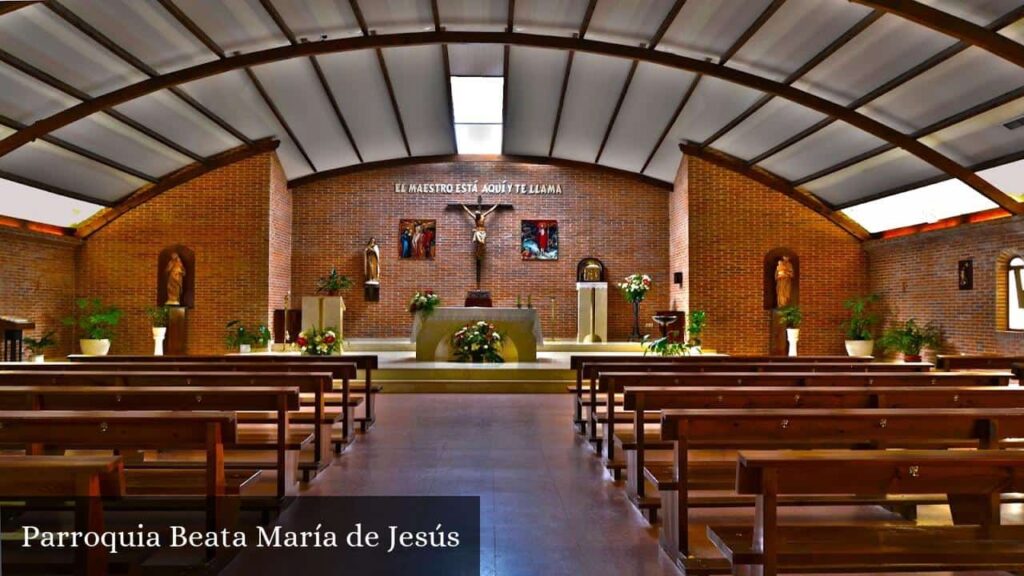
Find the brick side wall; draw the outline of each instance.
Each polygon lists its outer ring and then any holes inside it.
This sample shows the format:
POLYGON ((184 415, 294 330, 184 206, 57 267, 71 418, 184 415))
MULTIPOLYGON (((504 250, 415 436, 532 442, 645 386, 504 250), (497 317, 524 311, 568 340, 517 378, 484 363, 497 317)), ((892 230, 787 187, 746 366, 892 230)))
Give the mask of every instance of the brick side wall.
POLYGON ((26 318, 35 322, 37 328, 24 335, 37 337, 51 330, 56 330, 57 346, 44 352, 48 356, 55 357, 67 355, 71 350, 72 337, 70 328, 63 326, 61 320, 72 312, 75 295, 75 260, 80 241, 0 229, 0 315, 26 318))
POLYGON ((672 283, 669 298, 669 309, 684 310, 689 310, 690 299, 689 294, 690 271, 689 264, 689 219, 687 158, 684 157, 677 172, 674 189, 670 196, 669 219, 669 241, 670 273, 683 272, 683 281, 682 286, 672 283))
POLYGON ((1012 255, 1024 255, 1024 218, 1017 217, 893 239, 872 241, 865 244, 868 255, 872 290, 882 295, 889 321, 901 321, 914 317, 920 322, 933 321, 942 328, 945 339, 945 351, 952 353, 1024 353, 1024 332, 1006 332, 1006 284, 1005 267, 1012 255), (958 261, 973 259, 974 275, 974 290, 960 290, 958 283, 958 261))
MULTIPOLYGON (((580 259, 591 256, 602 259, 613 282, 632 272, 646 272, 653 276, 656 285, 642 309, 642 323, 650 324, 654 309, 667 304, 669 287, 668 254, 664 243, 668 236, 668 191, 598 170, 504 163, 446 163, 367 171, 313 183, 294 189, 292 286, 297 296, 313 294, 316 280, 334 265, 356 282, 356 286, 344 294, 347 306, 345 326, 346 337, 407 337, 411 320, 405 308, 415 290, 434 289, 447 305, 462 305, 466 291, 476 287, 471 238, 471 220, 464 212, 444 209, 449 202, 475 202, 475 194, 402 195, 394 191, 394 182, 477 182, 480 187, 490 183, 546 183, 562 185, 562 196, 520 195, 486 195, 485 202, 498 201, 514 204, 515 210, 496 213, 488 218, 489 243, 481 287, 491 291, 496 306, 513 306, 517 295, 532 295, 546 335, 562 338, 576 337, 575 266, 580 259), (520 254, 520 221, 524 219, 554 219, 559 221, 560 253, 558 261, 522 261, 520 254), (437 259, 433 261, 398 260, 400 218, 437 219, 437 259), (366 303, 362 291, 362 250, 370 236, 375 236, 381 248, 381 301, 366 303), (556 316, 552 322, 552 297, 556 316)), ((609 296, 609 338, 624 340, 631 330, 631 309, 615 290, 609 296)))
POLYGON ((284 171, 275 153, 270 164, 269 217, 269 273, 268 313, 272 321, 273 309, 283 308, 284 300, 291 288, 292 230, 292 198, 284 171))
POLYGON ((281 203, 280 182, 277 194, 271 194, 272 153, 267 153, 221 168, 167 192, 124 215, 90 237, 82 248, 78 274, 78 296, 101 297, 104 302, 120 307, 126 312, 112 345, 111 353, 149 353, 152 349, 151 332, 143 309, 156 304, 157 261, 160 251, 171 245, 182 244, 194 250, 196 259, 196 283, 195 308, 190 311, 188 351, 192 354, 224 351, 224 323, 237 318, 250 325, 270 321, 268 296, 271 236, 269 222, 272 195, 281 203))
POLYGON ((800 303, 805 316, 798 350, 804 354, 844 354, 843 336, 839 326, 846 316, 842 304, 847 297, 864 293, 867 288, 866 257, 858 241, 824 218, 783 195, 740 175, 695 158, 688 158, 687 164, 689 227, 690 308, 708 312, 708 326, 703 339, 707 347, 730 353, 766 353, 768 349, 769 311, 764 309, 763 259, 773 248, 786 247, 798 254, 800 264, 800 303))

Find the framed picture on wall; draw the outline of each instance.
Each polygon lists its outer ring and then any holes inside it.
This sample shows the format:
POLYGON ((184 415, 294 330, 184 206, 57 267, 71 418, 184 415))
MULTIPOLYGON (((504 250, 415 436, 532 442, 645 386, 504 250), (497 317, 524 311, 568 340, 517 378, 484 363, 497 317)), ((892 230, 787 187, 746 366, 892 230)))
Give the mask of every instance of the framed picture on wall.
POLYGON ((559 239, 558 222, 554 220, 521 220, 521 252, 523 260, 557 260, 559 251, 559 239))
POLYGON ((399 225, 399 258, 410 260, 433 260, 436 255, 436 220, 430 219, 401 219, 399 225))
POLYGON ((973 290, 973 260, 968 259, 959 261, 958 266, 958 284, 960 290, 973 290))

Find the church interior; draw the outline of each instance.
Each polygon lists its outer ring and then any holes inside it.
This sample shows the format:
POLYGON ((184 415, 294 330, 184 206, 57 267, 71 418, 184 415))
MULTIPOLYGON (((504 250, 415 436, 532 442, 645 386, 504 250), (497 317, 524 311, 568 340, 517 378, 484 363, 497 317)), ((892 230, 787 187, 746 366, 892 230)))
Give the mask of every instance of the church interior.
POLYGON ((43 0, 0 4, 0 574, 279 574, 654 575, 893 573, 1022 573, 1024 567, 1024 162, 1024 0, 43 0))

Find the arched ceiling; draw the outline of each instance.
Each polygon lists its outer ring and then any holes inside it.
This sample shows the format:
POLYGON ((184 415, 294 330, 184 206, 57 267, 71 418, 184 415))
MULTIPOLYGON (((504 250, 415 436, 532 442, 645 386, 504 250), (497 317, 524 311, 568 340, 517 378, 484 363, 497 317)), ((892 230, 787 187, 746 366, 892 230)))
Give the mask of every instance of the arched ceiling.
POLYGON ((1024 0, 812 0, 53 0, 0 3, 0 176, 55 193, 124 209, 188 175, 262 149, 272 137, 289 179, 296 183, 389 161, 436 160, 456 153, 449 76, 502 76, 506 79, 502 153, 520 159, 590 163, 670 183, 684 151, 756 178, 801 201, 858 236, 865 234, 837 210, 953 177, 996 206, 1020 214, 1019 190, 1002 190, 976 172, 1024 158, 1024 132, 1003 126, 1024 116, 1024 0))

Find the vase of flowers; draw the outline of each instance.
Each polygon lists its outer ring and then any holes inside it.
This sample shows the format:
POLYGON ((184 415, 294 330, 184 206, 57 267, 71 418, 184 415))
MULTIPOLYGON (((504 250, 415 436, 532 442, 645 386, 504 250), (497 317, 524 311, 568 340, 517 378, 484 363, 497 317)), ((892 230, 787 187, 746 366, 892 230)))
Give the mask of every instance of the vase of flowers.
POLYGON ((440 305, 441 301, 440 297, 431 290, 423 292, 417 291, 410 300, 409 308, 409 312, 414 315, 417 313, 422 312, 424 316, 428 316, 436 308, 440 305))
POLYGON ((630 341, 638 341, 642 340, 642 336, 640 332, 639 321, 640 303, 645 299, 647 292, 651 289, 652 281, 651 277, 647 274, 635 273, 626 277, 624 282, 618 283, 618 287, 622 292, 627 302, 631 303, 633 308, 633 327, 632 332, 629 338, 630 341))
POLYGON ((328 356, 336 354, 339 351, 341 342, 334 327, 321 328, 313 327, 300 333, 296 339, 296 343, 300 348, 303 355, 314 356, 328 356))
POLYGON ((456 361, 463 362, 486 363, 504 363, 504 357, 500 354, 503 343, 503 335, 499 333, 494 325, 485 321, 478 321, 467 324, 453 334, 451 338, 451 343, 456 361))

